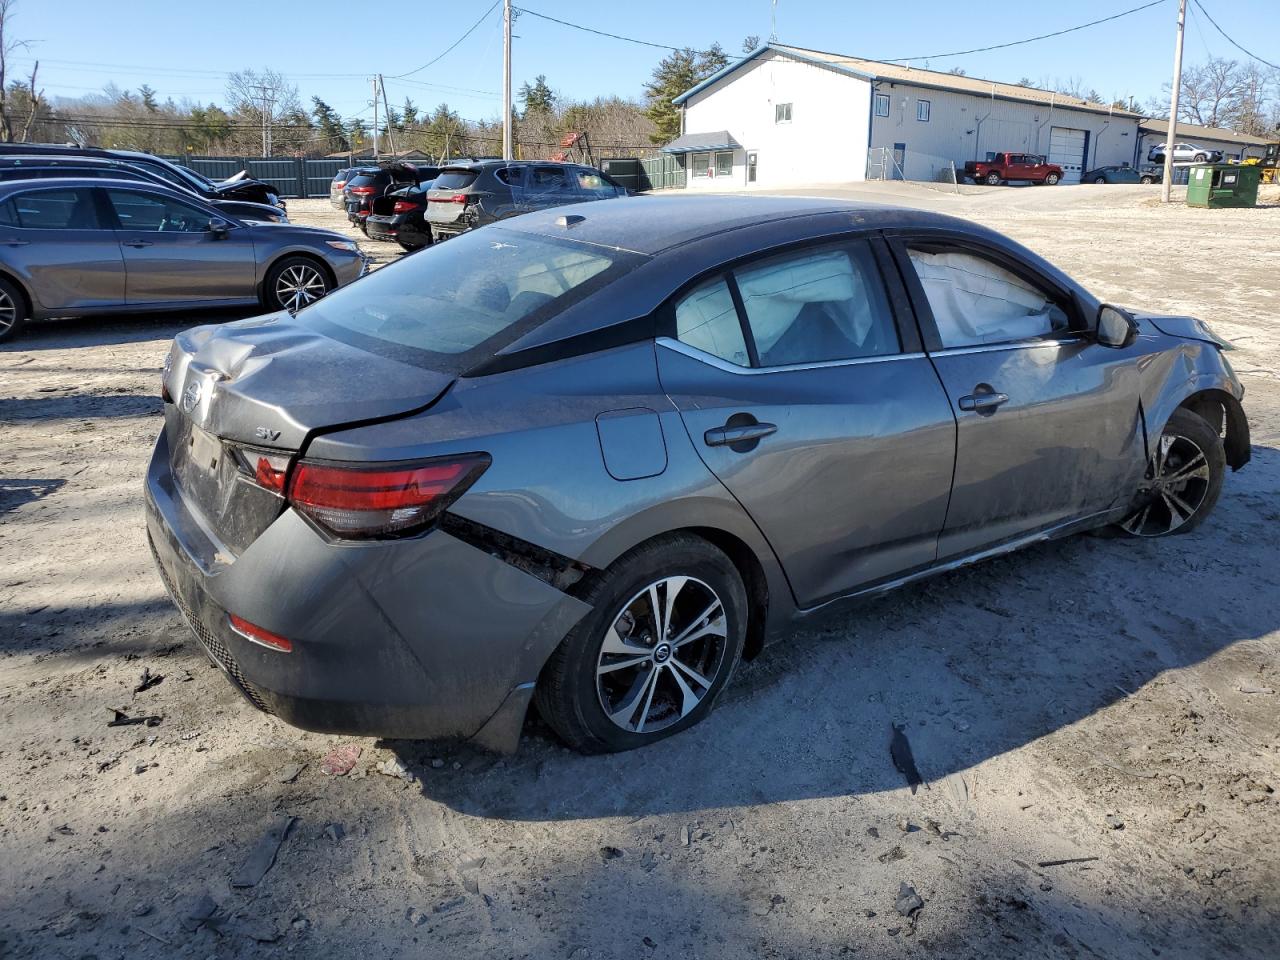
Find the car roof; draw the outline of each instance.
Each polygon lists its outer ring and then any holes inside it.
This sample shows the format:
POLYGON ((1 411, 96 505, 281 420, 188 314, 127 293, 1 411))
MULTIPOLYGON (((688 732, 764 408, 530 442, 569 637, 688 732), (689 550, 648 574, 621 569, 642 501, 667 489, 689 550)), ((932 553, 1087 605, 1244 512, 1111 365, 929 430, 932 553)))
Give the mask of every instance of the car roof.
POLYGON ((566 238, 653 256, 679 245, 710 238, 734 229, 751 228, 762 234, 761 243, 766 246, 770 224, 795 218, 833 214, 847 214, 857 226, 867 229, 910 226, 943 226, 974 229, 972 223, 938 214, 893 205, 818 198, 757 195, 729 195, 707 196, 657 195, 604 200, 561 206, 522 215, 502 223, 505 229, 566 238), (562 225, 561 219, 569 215, 581 219, 569 226, 562 225))
POLYGON ((37 186, 63 190, 79 187, 116 187, 124 189, 153 191, 165 194, 185 202, 203 202, 201 198, 161 183, 157 182, 110 178, 65 177, 54 180, 46 178, 20 179, 0 181, 0 192, 8 194, 24 188, 37 186))

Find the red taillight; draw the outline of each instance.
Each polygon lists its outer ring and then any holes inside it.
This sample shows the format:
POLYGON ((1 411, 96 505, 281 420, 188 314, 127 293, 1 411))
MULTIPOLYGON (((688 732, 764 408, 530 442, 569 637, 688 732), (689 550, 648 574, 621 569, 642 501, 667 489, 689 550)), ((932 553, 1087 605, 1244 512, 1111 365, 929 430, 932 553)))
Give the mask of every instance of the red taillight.
POLYGON ((462 204, 467 204, 469 197, 464 194, 456 194, 450 197, 429 196, 429 201, 434 202, 462 204))
POLYGON ((343 466, 302 461, 294 471, 288 489, 288 499, 295 508, 335 535, 347 538, 371 538, 413 532, 431 523, 481 475, 491 462, 487 454, 470 454, 401 466, 343 466))
POLYGON ((258 626, 234 614, 229 614, 229 622, 232 629, 238 634, 256 644, 277 652, 292 653, 293 643, 288 639, 258 626))
POLYGON ((397 200, 393 205, 392 213, 407 213, 419 209, 421 205, 409 201, 397 200))
POLYGON ((288 458, 265 455, 258 455, 254 471, 254 477, 259 486, 272 491, 283 494, 288 463, 288 458))
POLYGON ((366 186, 350 187, 350 193, 359 196, 363 196, 372 195, 374 192, 374 188, 366 186))

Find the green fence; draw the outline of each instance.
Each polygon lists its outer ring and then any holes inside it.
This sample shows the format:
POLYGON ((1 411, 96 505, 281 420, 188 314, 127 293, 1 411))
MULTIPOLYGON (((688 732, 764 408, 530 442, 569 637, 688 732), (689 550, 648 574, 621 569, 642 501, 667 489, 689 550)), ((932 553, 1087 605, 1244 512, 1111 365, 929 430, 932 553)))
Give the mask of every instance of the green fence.
POLYGON ((629 189, 638 192, 670 188, 683 188, 686 184, 686 169, 683 157, 663 156, 641 159, 630 158, 620 159, 608 159, 601 162, 601 170, 629 189))
POLYGON ((230 178, 243 170, 251 177, 272 185, 281 196, 291 198, 328 197, 329 185, 337 171, 351 165, 345 158, 331 158, 309 159, 292 157, 271 158, 218 156, 171 156, 165 157, 216 182, 230 178))

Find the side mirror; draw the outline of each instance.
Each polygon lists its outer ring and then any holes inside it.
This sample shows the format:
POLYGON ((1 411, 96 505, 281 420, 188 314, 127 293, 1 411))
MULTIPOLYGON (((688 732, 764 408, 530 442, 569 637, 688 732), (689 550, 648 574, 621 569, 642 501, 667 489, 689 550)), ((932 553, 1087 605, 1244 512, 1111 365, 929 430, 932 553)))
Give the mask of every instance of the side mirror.
POLYGON ((211 219, 208 229, 214 240, 222 240, 226 238, 230 229, 230 224, 226 221, 218 219, 211 219))
POLYGON ((1132 315, 1118 307, 1104 304, 1099 309, 1095 330, 1095 336, 1098 343, 1105 346, 1116 348, 1124 348, 1130 346, 1137 338, 1139 331, 1137 322, 1132 315))

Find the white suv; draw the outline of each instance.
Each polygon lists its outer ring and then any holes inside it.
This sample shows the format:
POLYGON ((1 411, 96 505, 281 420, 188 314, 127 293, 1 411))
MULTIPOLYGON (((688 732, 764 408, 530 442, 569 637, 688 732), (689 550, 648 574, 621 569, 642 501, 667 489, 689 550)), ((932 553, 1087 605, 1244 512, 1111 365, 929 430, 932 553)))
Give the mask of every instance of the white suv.
MULTIPOLYGON (((1178 163, 1196 163, 1217 162, 1222 159, 1221 151, 1207 149, 1191 143, 1175 143, 1173 150, 1173 162, 1178 163)), ((1165 158, 1166 143, 1161 143, 1152 147, 1148 156, 1149 161, 1155 163, 1163 163, 1165 158)))

